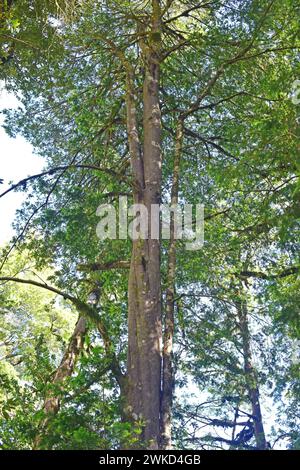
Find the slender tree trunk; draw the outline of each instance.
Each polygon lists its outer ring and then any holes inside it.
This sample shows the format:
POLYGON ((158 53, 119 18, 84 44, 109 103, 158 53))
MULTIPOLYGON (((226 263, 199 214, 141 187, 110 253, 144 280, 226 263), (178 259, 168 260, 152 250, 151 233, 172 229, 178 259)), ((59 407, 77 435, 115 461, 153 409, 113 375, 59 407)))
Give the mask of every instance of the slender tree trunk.
POLYGON ((264 429, 261 409, 259 395, 259 388, 258 381, 252 358, 251 347, 251 337, 249 329, 247 305, 245 301, 240 301, 236 303, 243 346, 244 369, 248 394, 251 405, 254 424, 254 431, 257 449, 262 450, 267 449, 267 443, 264 429))
MULTIPOLYGON (((173 353, 174 321, 175 278, 176 272, 176 233, 175 214, 171 211, 170 230, 170 240, 168 258, 167 287, 166 294, 166 308, 164 322, 163 353, 162 388, 161 407, 161 445, 163 449, 172 449, 172 410, 174 386, 173 353)), ((178 203, 179 178, 180 174, 180 164, 183 140, 183 121, 180 119, 177 126, 175 148, 172 189, 171 192, 171 205, 174 209, 178 203)))
POLYGON ((47 429, 51 419, 60 411, 60 395, 63 388, 64 380, 72 375, 78 358, 83 348, 85 336, 87 331, 87 323, 85 317, 79 317, 72 335, 70 339, 69 344, 57 369, 52 380, 52 385, 56 388, 49 392, 48 392, 44 402, 43 411, 44 409, 45 416, 40 424, 38 434, 35 439, 33 448, 38 449, 42 447, 43 438, 47 433, 47 429))
POLYGON ((128 288, 129 300, 128 323, 128 372, 127 411, 133 422, 138 420, 144 423, 141 439, 145 442, 141 445, 155 450, 159 447, 160 423, 161 355, 162 330, 161 325, 161 286, 160 263, 160 239, 151 239, 151 204, 160 204, 161 200, 162 159, 161 148, 161 114, 159 100, 159 85, 160 67, 159 60, 161 25, 160 26, 161 9, 159 0, 152 0, 152 9, 151 28, 147 44, 141 44, 142 48, 145 73, 143 91, 143 152, 139 140, 135 101, 131 80, 127 100, 127 120, 129 141, 133 174, 136 187, 134 194, 135 203, 142 203, 147 208, 149 216, 148 239, 144 240, 140 239, 133 241, 133 246, 128 288))

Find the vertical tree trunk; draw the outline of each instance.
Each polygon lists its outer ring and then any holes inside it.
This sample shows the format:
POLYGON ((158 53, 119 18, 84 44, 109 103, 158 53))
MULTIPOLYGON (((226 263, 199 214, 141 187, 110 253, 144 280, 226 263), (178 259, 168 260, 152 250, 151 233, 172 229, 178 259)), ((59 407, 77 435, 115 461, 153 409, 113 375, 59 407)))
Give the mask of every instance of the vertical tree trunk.
POLYGON ((265 435, 261 410, 259 395, 259 390, 258 381, 255 369, 253 365, 251 349, 251 338, 249 329, 247 305, 245 301, 239 301, 236 303, 242 340, 244 361, 244 369, 247 389, 252 410, 255 437, 257 449, 262 450, 267 449, 267 443, 265 435))
MULTIPOLYGON (((168 258, 167 286, 166 297, 166 308, 164 322, 163 353, 162 388, 161 407, 161 445, 163 449, 172 449, 172 422, 171 424, 174 385, 173 356, 174 320, 175 279, 176 271, 176 226, 174 216, 174 212, 171 212, 170 231, 170 238, 168 258)), ((183 140, 183 121, 180 119, 177 126, 176 134, 175 151, 173 173, 173 178, 171 194, 171 206, 174 208, 178 203, 179 178, 180 172, 180 164, 183 140)))
POLYGON ((148 234, 148 240, 134 240, 129 278, 128 345, 128 368, 127 411, 133 421, 140 420, 144 423, 142 437, 145 446, 154 449, 159 448, 160 422, 161 352, 162 331, 161 326, 161 286, 160 263, 160 239, 151 239, 151 221, 150 217, 152 204, 160 204, 161 200, 162 159, 161 148, 161 114, 159 100, 159 86, 160 66, 159 62, 161 9, 159 0, 152 0, 152 16, 148 42, 142 44, 143 57, 145 72, 143 91, 143 134, 144 140, 142 153, 139 142, 134 93, 129 89, 127 100, 127 122, 133 174, 135 183, 137 187, 134 192, 134 199, 136 203, 143 203, 148 210, 149 217, 148 234))
POLYGON ((79 355, 83 348, 87 327, 87 323, 85 317, 79 317, 72 335, 69 342, 67 349, 64 354, 59 366, 56 371, 52 380, 52 385, 57 388, 47 393, 43 408, 45 416, 40 424, 38 434, 35 439, 33 449, 39 449, 42 445, 43 438, 47 433, 47 428, 51 419, 59 412, 60 406, 60 392, 63 391, 63 383, 66 378, 71 376, 74 370, 79 355))

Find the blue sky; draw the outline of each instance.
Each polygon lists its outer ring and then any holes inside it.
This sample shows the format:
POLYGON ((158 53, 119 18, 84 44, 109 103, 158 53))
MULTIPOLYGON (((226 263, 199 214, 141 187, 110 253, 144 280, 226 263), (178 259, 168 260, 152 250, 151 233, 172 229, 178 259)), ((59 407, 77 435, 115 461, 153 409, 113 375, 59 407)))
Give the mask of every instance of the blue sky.
MULTIPOLYGON (((0 178, 4 180, 4 184, 0 185, 0 194, 9 187, 12 180, 15 183, 24 178, 32 174, 38 173, 43 168, 43 159, 34 154, 32 146, 22 137, 11 138, 7 135, 2 126, 4 119, 0 113, 0 178)), ((21 206, 22 202, 27 196, 23 194, 13 192, 0 199, 0 245, 9 240, 13 234, 12 224, 16 210, 21 206)), ((10 94, 3 90, 0 83, 0 111, 6 108, 14 108, 18 106, 18 100, 14 95, 10 94)))

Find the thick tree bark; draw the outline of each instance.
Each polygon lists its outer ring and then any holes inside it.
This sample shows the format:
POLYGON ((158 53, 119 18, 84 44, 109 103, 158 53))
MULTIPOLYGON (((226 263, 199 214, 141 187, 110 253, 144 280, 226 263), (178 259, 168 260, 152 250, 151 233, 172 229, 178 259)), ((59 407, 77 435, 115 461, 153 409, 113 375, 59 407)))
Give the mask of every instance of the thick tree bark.
MULTIPOLYGON (((175 280, 176 270, 176 231, 175 214, 171 211, 170 230, 170 238, 168 258, 167 286, 166 297, 166 308, 164 320, 163 353, 162 387, 161 406, 161 447, 164 449, 172 449, 172 429, 171 425, 174 384, 173 355, 174 319, 175 280)), ((174 208, 178 203, 179 178, 180 174, 180 164, 184 132, 183 125, 183 120, 180 119, 177 126, 175 147, 175 151, 173 171, 173 178, 171 194, 171 206, 174 208)))
POLYGON ((151 239, 151 204, 161 204, 161 165, 162 161, 161 146, 161 114, 159 100, 159 84, 160 66, 159 62, 161 9, 159 0, 152 0, 152 15, 148 42, 141 44, 145 71, 143 91, 143 151, 140 145, 136 112, 135 99, 132 89, 132 78, 128 78, 129 89, 127 96, 127 120, 132 169, 135 184, 134 199, 135 203, 142 203, 147 208, 149 216, 148 233, 148 239, 133 240, 133 246, 128 289, 129 300, 128 323, 128 370, 127 413, 133 421, 143 421, 142 446, 154 449, 159 448, 160 422, 161 357, 162 330, 161 325, 161 287, 160 264, 160 239, 151 239))
POLYGON ((251 405, 252 411, 254 431, 257 449, 264 450, 268 448, 268 446, 265 435, 259 396, 259 388, 258 381, 252 358, 251 347, 251 337, 249 329, 247 305, 245 301, 238 301, 236 304, 239 321, 240 331, 241 331, 244 362, 244 370, 248 394, 251 405))
POLYGON ((72 375, 78 358, 83 348, 85 336, 87 331, 87 323, 85 317, 79 317, 67 348, 60 363, 60 364, 55 373, 51 385, 56 388, 47 393, 43 408, 45 416, 40 424, 38 434, 35 439, 33 449, 39 449, 42 445, 43 438, 47 433, 47 429, 51 419, 60 411, 60 396, 63 391, 63 386, 64 380, 72 375))

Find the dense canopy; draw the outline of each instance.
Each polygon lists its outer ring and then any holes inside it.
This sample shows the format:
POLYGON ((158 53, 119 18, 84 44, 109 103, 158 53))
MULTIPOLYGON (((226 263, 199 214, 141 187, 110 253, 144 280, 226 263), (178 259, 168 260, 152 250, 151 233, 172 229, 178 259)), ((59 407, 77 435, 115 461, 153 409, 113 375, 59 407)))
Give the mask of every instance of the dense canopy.
MULTIPOLYGON (((44 170, 10 186, 1 184, 1 199, 12 190, 28 194, 15 219, 16 237, 1 249, 0 272, 0 447, 4 449, 267 449, 271 448, 296 449, 300 447, 299 324, 299 228, 300 204, 299 117, 299 0, 163 0, 29 1, 5 0, 0 7, 0 77, 6 90, 18 96, 20 108, 5 111, 5 129, 10 136, 23 135, 44 160, 44 170), (184 239, 176 239, 175 213, 170 214, 170 238, 99 238, 97 207, 110 203, 120 215, 119 197, 127 198, 128 206, 138 203, 150 211, 152 204, 194 205, 193 229, 196 204, 204 204, 204 244, 190 251, 184 239)), ((149 220, 149 234, 154 220, 149 220)))

